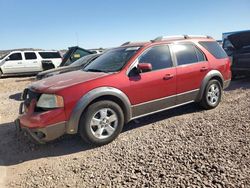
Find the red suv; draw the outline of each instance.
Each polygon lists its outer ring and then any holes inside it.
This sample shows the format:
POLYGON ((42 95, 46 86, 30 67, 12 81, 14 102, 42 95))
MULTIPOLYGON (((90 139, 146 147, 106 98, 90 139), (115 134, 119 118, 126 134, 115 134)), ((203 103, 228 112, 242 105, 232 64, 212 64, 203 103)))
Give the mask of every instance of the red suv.
POLYGON ((82 70, 63 74, 35 82, 25 89, 23 95, 24 102, 20 105, 20 115, 16 122, 17 125, 28 132, 36 141, 43 143, 57 138, 65 134, 74 134, 79 133, 84 140, 92 144, 99 145, 107 144, 116 138, 122 130, 124 124, 134 119, 192 102, 198 102, 206 109, 210 109, 214 108, 219 104, 222 94, 222 89, 227 87, 231 81, 230 61, 223 49, 211 37, 203 36, 185 36, 159 37, 149 42, 139 43, 126 43, 119 47, 110 50, 106 52, 82 70))

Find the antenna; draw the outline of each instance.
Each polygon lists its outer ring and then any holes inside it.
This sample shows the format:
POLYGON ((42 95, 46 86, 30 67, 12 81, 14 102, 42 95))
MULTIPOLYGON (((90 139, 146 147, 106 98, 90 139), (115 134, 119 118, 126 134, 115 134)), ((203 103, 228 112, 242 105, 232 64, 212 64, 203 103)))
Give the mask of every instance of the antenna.
POLYGON ((76 44, 78 47, 79 43, 79 39, 78 34, 79 33, 75 32, 76 40, 76 44))

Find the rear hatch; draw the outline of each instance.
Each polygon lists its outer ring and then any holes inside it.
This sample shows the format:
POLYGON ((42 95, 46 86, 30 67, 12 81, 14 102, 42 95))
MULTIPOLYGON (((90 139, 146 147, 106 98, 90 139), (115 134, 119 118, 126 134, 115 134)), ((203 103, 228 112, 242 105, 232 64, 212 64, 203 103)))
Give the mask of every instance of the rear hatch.
POLYGON ((236 50, 241 49, 249 46, 250 48, 250 31, 243 31, 245 32, 240 32, 229 35, 228 38, 233 45, 236 50))
POLYGON ((228 40, 232 43, 235 49, 235 51, 233 55, 233 63, 232 67, 236 67, 241 69, 250 69, 250 31, 242 31, 244 32, 240 32, 232 34, 228 36, 228 40))
POLYGON ((87 50, 79 47, 77 46, 73 46, 75 47, 69 47, 68 51, 66 52, 60 65, 60 67, 65 66, 67 66, 71 64, 75 61, 81 58, 82 57, 87 56, 85 55, 93 54, 93 52, 87 50))

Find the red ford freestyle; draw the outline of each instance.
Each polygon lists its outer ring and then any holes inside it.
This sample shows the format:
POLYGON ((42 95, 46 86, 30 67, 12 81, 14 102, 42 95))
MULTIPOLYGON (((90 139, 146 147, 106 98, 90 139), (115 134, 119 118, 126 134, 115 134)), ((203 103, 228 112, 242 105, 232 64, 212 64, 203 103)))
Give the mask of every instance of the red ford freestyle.
POLYGON ((106 52, 83 69, 78 71, 62 74, 33 83, 28 88, 24 90, 23 97, 24 102, 20 106, 20 115, 16 121, 17 126, 26 131, 39 143, 44 143, 55 139, 65 134, 74 134, 79 133, 83 139, 89 143, 96 145, 104 145, 114 140, 122 130, 124 125, 134 119, 189 103, 196 102, 200 104, 206 109, 211 109, 216 107, 220 102, 223 89, 229 86, 231 78, 230 61, 223 49, 219 46, 215 40, 207 36, 197 36, 186 35, 182 36, 159 37, 149 42, 139 43, 132 43, 128 42, 119 47, 110 50, 106 52))

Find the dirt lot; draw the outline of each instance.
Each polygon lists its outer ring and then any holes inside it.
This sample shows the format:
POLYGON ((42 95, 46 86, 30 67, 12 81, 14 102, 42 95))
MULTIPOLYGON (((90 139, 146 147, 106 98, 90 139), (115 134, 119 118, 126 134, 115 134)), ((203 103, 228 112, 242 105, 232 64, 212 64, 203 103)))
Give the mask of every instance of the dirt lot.
POLYGON ((17 117, 18 107, 20 102, 19 98, 24 87, 32 81, 32 77, 21 77, 0 79, 0 182, 0 187, 4 185, 15 188, 20 187, 140 187, 242 187, 250 187, 250 79, 241 79, 233 82, 224 94, 221 104, 215 110, 203 111, 195 103, 146 117, 130 123, 124 129, 123 133, 111 144, 97 148, 92 148, 82 142, 78 136, 66 136, 46 145, 35 145, 23 135, 16 134, 14 125, 12 121, 17 117))

